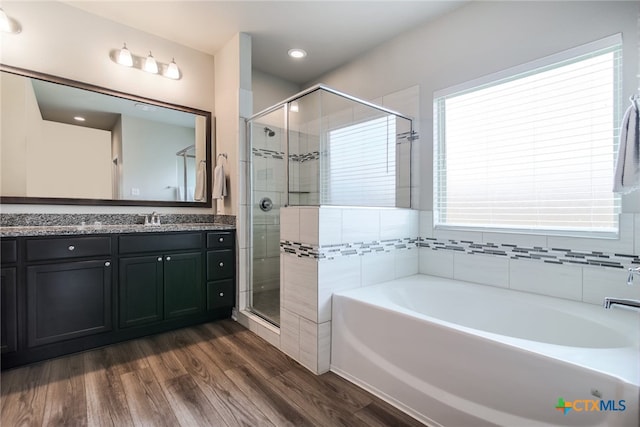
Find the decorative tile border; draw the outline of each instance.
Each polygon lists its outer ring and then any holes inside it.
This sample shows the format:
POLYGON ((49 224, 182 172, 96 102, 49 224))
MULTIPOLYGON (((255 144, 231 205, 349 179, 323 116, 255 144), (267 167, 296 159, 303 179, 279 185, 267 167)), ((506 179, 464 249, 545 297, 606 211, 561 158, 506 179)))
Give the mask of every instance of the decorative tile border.
POLYGON ((284 241, 280 241, 280 248, 281 252, 303 257, 332 260, 337 258, 356 255, 361 256, 385 252, 389 253, 393 251, 417 249, 418 238, 408 238, 390 239, 367 242, 358 242, 318 246, 304 244, 296 242, 284 241))
MULTIPOLYGON (((257 157, 265 158, 280 159, 284 159, 284 152, 277 151, 265 149, 252 148, 252 154, 257 157)), ((314 151, 309 153, 297 154, 290 154, 288 158, 292 161, 301 163, 312 160, 318 160, 320 157, 320 151, 314 151)))
POLYGON ((482 254, 507 257, 511 259, 526 259, 555 264, 569 264, 602 267, 625 268, 630 264, 640 264, 640 256, 631 254, 607 253, 596 251, 579 251, 561 248, 522 247, 512 244, 479 243, 466 240, 450 240, 431 238, 420 238, 418 242, 419 247, 435 250, 446 250, 463 252, 469 254, 482 254))

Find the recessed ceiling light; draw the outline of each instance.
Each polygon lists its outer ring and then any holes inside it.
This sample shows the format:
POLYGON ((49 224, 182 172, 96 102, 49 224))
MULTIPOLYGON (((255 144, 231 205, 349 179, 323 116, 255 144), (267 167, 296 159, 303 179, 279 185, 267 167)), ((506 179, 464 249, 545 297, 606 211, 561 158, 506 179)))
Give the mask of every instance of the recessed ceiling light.
POLYGON ((81 122, 84 122, 86 119, 84 117, 80 116, 74 116, 74 120, 81 122))
POLYGON ((305 57, 307 56, 307 52, 302 49, 295 48, 289 50, 288 53, 289 56, 296 59, 300 59, 305 57))

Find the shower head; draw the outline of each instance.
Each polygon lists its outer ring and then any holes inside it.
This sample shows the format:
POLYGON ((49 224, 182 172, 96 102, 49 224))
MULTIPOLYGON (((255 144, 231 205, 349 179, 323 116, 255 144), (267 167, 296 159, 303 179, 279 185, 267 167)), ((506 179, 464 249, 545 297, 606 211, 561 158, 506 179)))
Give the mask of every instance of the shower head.
POLYGON ((271 137, 275 136, 275 132, 271 129, 267 127, 265 127, 264 130, 265 134, 269 137, 271 137))

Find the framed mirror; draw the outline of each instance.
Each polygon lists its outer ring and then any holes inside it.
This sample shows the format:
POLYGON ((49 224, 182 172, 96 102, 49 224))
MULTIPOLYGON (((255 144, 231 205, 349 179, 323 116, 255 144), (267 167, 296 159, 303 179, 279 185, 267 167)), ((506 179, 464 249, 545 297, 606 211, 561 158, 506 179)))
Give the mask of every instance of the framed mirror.
POLYGON ((193 207, 211 207, 211 112, 153 100, 79 82, 0 64, 1 103, 0 108, 0 203, 168 206, 193 207))

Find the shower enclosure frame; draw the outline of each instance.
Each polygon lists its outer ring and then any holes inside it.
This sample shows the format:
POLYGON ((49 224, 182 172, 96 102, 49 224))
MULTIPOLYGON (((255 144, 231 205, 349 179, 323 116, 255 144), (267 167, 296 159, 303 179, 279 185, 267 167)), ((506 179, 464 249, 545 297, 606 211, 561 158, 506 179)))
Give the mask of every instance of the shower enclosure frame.
MULTIPOLYGON (((282 208, 289 206, 290 181, 289 160, 290 132, 290 104, 295 101, 317 91, 324 91, 378 111, 407 120, 411 125, 409 134, 407 138, 409 142, 413 142, 413 119, 397 111, 363 100, 320 83, 310 87, 287 98, 245 119, 245 134, 246 138, 245 153, 248 164, 248 170, 245 189, 250 207, 247 212, 247 231, 245 235, 245 243, 248 250, 245 265, 247 267, 246 284, 248 292, 248 298, 240 309, 248 311, 279 328, 279 322, 274 321, 258 311, 254 310, 253 301, 254 266, 253 261, 254 217, 252 208, 254 204, 253 198, 254 178, 252 150, 253 145, 252 122, 279 110, 283 110, 284 118, 283 136, 284 184, 285 189, 281 203, 282 208)), ((408 185, 411 190, 412 180, 410 172, 408 185)))

